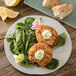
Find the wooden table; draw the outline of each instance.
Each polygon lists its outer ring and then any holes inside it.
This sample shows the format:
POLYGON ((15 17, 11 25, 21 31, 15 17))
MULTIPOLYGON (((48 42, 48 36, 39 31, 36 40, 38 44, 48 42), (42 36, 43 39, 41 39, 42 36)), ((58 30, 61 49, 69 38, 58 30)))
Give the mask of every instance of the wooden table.
MULTIPOLYGON (((28 6, 23 4, 23 2, 21 2, 18 6, 14 7, 10 7, 10 9, 17 11, 21 12, 20 13, 20 14, 17 18, 13 19, 7 19, 4 23, 0 17, 0 76, 27 76, 27 74, 22 73, 15 69, 9 62, 6 57, 4 49, 4 41, 5 35, 9 28, 10 26, 11 28, 11 26, 14 22, 22 17, 29 15, 42 15, 46 16, 46 15, 28 6)), ((45 75, 46 76, 76 76, 76 29, 73 28, 68 26, 68 25, 65 24, 60 22, 66 29, 70 35, 72 40, 72 46, 73 44, 72 52, 71 56, 67 63, 61 68, 55 72, 51 74, 45 75)), ((0 6, 4 6, 7 7, 4 2, 4 0, 0 0, 0 6)))

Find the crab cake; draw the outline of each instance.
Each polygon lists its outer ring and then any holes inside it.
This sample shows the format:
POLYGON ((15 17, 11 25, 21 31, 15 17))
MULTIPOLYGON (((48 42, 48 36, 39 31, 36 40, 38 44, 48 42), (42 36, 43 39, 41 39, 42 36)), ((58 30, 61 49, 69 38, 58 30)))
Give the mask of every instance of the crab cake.
POLYGON ((59 37, 55 29, 46 25, 41 25, 38 27, 37 28, 35 32, 36 34, 36 38, 39 43, 44 43, 52 47, 55 46, 59 39, 59 37))
POLYGON ((29 59, 34 63, 36 63, 41 66, 45 66, 46 65, 51 61, 53 53, 51 48, 47 45, 43 43, 37 43, 35 44, 30 48, 29 53, 29 59))

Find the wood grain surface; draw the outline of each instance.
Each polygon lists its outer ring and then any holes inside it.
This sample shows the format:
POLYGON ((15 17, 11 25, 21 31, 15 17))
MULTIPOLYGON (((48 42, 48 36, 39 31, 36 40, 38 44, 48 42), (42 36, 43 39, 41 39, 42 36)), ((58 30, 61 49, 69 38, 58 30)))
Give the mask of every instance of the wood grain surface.
MULTIPOLYGON (((28 6, 24 4, 23 5, 23 0, 18 6, 14 7, 8 7, 9 8, 13 10, 21 12, 20 13, 20 14, 17 18, 13 19, 7 19, 4 23, 0 17, 0 76, 31 76, 20 72, 13 67, 9 62, 6 57, 4 49, 4 41, 5 35, 9 28, 10 26, 11 28, 11 26, 14 22, 22 17, 29 15, 42 15, 46 16, 46 15, 28 6)), ((76 29, 73 28, 68 26, 68 25, 65 24, 60 22, 66 29, 70 35, 72 42, 72 53, 70 58, 66 64, 61 68, 55 72, 51 74, 45 75, 46 76, 76 76, 76 29)), ((7 7, 6 4, 5 6, 4 0, 0 0, 0 6, 3 6, 7 7)), ((36 75, 31 75, 34 76, 36 75)))

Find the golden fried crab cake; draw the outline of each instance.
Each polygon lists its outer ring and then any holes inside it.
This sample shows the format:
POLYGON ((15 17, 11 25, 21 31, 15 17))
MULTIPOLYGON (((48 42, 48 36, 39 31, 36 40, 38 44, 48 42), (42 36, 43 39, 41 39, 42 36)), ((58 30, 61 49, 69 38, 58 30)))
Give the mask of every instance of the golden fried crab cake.
POLYGON ((41 66, 45 66, 46 65, 51 61, 53 53, 51 48, 47 45, 43 43, 37 43, 35 44, 30 48, 29 53, 29 59, 34 63, 36 63, 41 66))
POLYGON ((36 38, 39 43, 44 43, 52 47, 55 46, 59 39, 59 37, 55 29, 49 26, 45 25, 41 25, 38 27, 37 28, 35 32, 36 34, 36 38))

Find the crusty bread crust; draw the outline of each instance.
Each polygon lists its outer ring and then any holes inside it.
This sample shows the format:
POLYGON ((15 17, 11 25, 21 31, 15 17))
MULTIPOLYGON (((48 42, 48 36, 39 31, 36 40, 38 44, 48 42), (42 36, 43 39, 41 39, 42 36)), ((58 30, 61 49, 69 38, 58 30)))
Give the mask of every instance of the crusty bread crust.
POLYGON ((73 7, 74 10, 74 8, 73 4, 69 3, 64 4, 60 5, 59 5, 52 8, 52 10, 56 10, 54 9, 58 10, 62 8, 62 7, 66 7, 71 6, 73 7))
MULTIPOLYGON (((73 4, 69 3, 66 3, 68 4, 59 5, 52 8, 53 13, 55 17, 59 17, 58 18, 63 19, 70 15, 74 10, 74 8, 73 4), (65 16, 61 18, 58 16, 60 16, 60 14, 56 16, 55 16, 54 12, 56 11, 60 11, 62 9, 65 8, 62 12, 63 15, 63 11, 67 10, 68 14, 65 16)), ((65 14, 66 14, 66 13, 65 12, 65 14)))
POLYGON ((42 7, 48 8, 52 8, 53 7, 61 4, 61 0, 44 0, 42 4, 44 6, 42 7))

